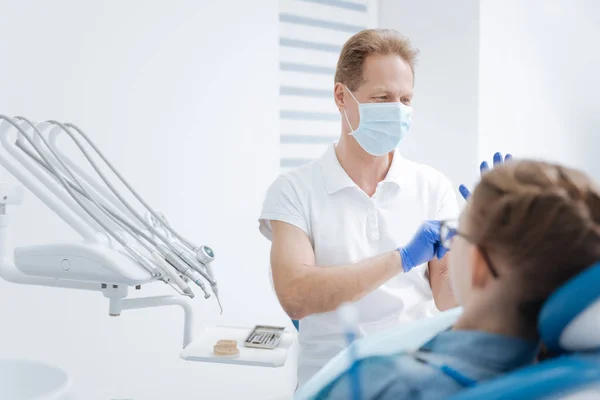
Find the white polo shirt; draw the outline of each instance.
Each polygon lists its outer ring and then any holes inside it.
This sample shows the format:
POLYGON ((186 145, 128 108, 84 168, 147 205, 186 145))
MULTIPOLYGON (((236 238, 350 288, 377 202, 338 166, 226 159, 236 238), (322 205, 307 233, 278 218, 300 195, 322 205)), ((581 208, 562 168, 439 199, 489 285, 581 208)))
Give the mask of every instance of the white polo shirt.
MULTIPOLYGON (((275 220, 291 224, 306 232, 312 244, 317 265, 323 267, 353 263, 393 250, 409 242, 423 221, 457 218, 459 212, 455 193, 449 180, 433 168, 404 159, 396 149, 387 177, 379 183, 373 196, 369 197, 351 180, 337 160, 334 143, 320 159, 279 176, 268 190, 259 221, 261 233, 270 240, 272 236, 270 221, 275 220)), ((359 313, 361 335, 367 335, 434 314, 436 310, 427 274, 427 264, 415 268, 408 273, 401 273, 356 303, 359 313)), ((308 316, 300 321, 299 340, 301 346, 298 375, 299 383, 303 384, 345 346, 343 331, 336 313, 323 313, 308 316)))

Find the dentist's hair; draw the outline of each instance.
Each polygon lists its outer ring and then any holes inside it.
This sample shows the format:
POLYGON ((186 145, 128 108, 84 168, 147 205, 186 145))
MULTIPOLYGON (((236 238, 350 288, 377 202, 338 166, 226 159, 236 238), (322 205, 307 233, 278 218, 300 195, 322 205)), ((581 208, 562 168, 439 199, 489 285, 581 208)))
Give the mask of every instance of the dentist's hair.
POLYGON ((498 270, 499 280, 506 279, 524 316, 535 318, 547 297, 560 286, 583 270, 600 260, 600 189, 596 183, 582 172, 554 164, 532 161, 512 161, 485 174, 471 197, 467 222, 470 235, 475 243, 487 251, 491 261, 498 270))
POLYGON ((399 56, 409 64, 414 75, 414 68, 418 54, 418 50, 413 47, 409 39, 403 36, 397 31, 389 29, 368 29, 357 33, 350 38, 344 45, 338 60, 335 76, 335 83, 339 82, 344 84, 352 91, 357 90, 363 82, 363 73, 365 61, 369 55, 382 55, 395 54, 399 56))

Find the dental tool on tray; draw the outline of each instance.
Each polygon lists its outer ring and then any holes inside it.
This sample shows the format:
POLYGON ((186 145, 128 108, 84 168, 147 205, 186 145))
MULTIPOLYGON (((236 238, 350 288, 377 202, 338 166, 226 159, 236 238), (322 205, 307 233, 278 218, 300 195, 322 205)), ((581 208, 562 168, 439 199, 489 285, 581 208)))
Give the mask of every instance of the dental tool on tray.
MULTIPOLYGON (((82 235, 85 243, 105 246, 108 253, 117 242, 120 246, 121 254, 125 253, 149 273, 149 281, 160 280, 170 285, 179 293, 192 298, 194 294, 187 282, 191 281, 201 288, 205 298, 211 297, 203 281, 209 284, 222 312, 218 294, 218 288, 211 265, 215 255, 210 247, 195 245, 172 228, 164 215, 150 207, 113 166, 85 133, 73 124, 51 121, 35 124, 22 117, 11 118, 0 115, 0 140, 8 152, 31 174, 27 176, 5 157, 0 157, 0 161, 4 166, 62 218, 82 235), (76 145, 105 186, 86 173, 57 147, 57 135, 66 133, 76 145), (88 145, 146 210, 144 216, 127 201, 104 174, 81 142, 79 136, 88 145), (17 129, 17 139, 14 145, 6 138, 11 129, 17 129), (44 187, 63 203, 58 203, 43 192, 44 187), (98 238, 98 234, 108 239, 108 243, 98 238), (73 214, 79 217, 80 221, 75 221, 73 214)), ((93 281, 97 278, 92 270, 83 279, 93 281)), ((42 249, 37 249, 40 256, 45 256, 42 249)), ((15 251, 15 265, 18 256, 15 251)))

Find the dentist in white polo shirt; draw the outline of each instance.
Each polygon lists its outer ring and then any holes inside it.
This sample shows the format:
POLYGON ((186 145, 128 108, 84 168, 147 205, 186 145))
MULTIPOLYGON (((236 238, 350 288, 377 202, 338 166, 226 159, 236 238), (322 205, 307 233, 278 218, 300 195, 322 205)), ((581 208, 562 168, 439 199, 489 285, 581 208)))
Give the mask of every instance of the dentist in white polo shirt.
POLYGON ((456 218, 459 212, 455 193, 449 180, 433 168, 404 159, 396 148, 410 129, 414 80, 414 65, 417 52, 406 38, 391 30, 365 30, 354 35, 343 47, 335 75, 334 100, 341 114, 341 135, 338 142, 331 145, 320 159, 278 177, 268 190, 260 218, 260 230, 271 242, 271 265, 274 288, 282 307, 292 319, 300 320, 299 339, 301 346, 298 371, 299 385, 303 384, 345 346, 342 328, 334 311, 344 302, 354 302, 359 311, 361 334, 367 335, 432 315, 437 311, 453 307, 455 302, 448 285, 445 270, 444 249, 439 246, 439 224, 429 221, 456 218))

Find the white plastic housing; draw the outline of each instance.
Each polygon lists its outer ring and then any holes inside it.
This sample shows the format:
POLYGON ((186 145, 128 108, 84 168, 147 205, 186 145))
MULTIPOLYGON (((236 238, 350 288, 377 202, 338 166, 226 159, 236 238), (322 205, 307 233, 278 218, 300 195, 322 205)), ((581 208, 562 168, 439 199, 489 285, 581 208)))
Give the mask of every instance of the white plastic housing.
POLYGON ((0 204, 20 205, 23 201, 24 193, 23 187, 3 182, 0 182, 0 204))
POLYGON ((51 244, 22 247, 16 248, 14 252, 14 263, 17 269, 23 273, 31 276, 111 284, 122 284, 130 286, 140 285, 151 281, 153 276, 130 257, 120 251, 109 248, 105 244, 79 243, 51 244))

